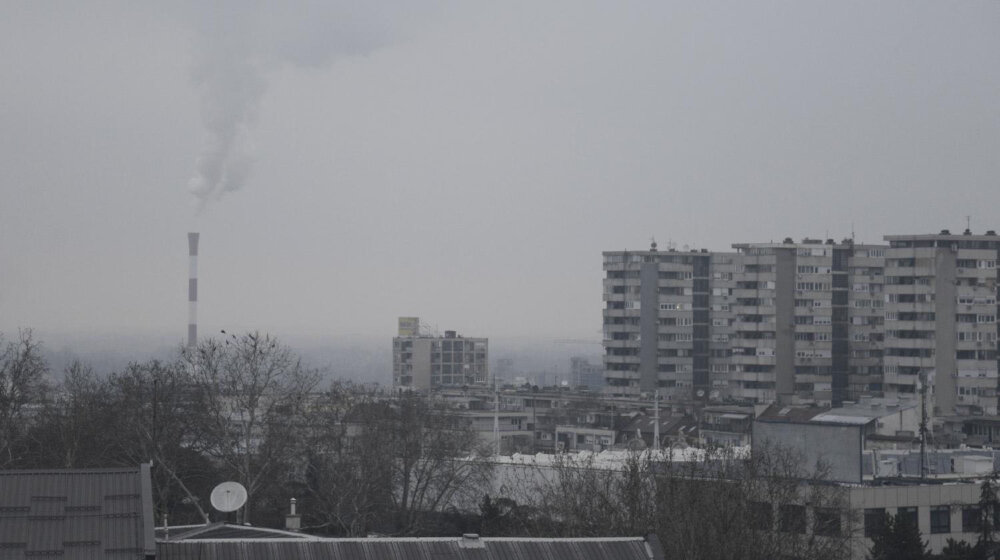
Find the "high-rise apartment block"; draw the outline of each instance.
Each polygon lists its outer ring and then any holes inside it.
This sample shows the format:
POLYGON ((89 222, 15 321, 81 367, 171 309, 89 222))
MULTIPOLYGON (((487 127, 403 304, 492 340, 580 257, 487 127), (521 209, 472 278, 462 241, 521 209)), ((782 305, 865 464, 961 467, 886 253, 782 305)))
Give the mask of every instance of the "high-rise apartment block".
POLYGON ((634 394, 659 389, 668 399, 730 399, 765 403, 795 395, 825 403, 838 403, 871 390, 871 374, 879 375, 879 356, 869 346, 878 341, 881 323, 881 269, 879 257, 886 247, 805 240, 801 243, 734 244, 735 253, 657 251, 654 245, 648 252, 605 252, 605 331, 607 391, 613 394, 634 394), (853 349, 849 342, 860 341, 853 349))
POLYGON ((867 395, 906 396, 919 392, 925 382, 936 414, 997 414, 998 363, 997 358, 997 262, 1000 258, 1000 238, 993 233, 952 235, 946 230, 937 235, 887 235, 888 246, 804 239, 801 243, 734 243, 735 253, 658 251, 655 244, 645 251, 604 252, 604 330, 606 393, 629 396, 658 390, 665 398, 751 401, 806 400, 835 405, 867 395))
POLYGON ((606 392, 618 395, 633 395, 658 390, 669 398, 709 400, 713 395, 713 373, 728 372, 729 360, 728 339, 730 312, 723 298, 714 298, 712 290, 713 270, 730 272, 732 255, 697 252, 658 251, 654 243, 648 251, 604 252, 604 285, 604 329, 606 392))
POLYGON ((488 365, 488 338, 463 338, 454 331, 445 331, 444 336, 421 334, 418 317, 399 317, 399 335, 393 338, 393 386, 423 390, 440 387, 489 386, 488 365))
POLYGON ((884 253, 885 247, 806 239, 802 243, 734 244, 738 252, 733 293, 732 378, 730 396, 739 400, 766 402, 794 396, 836 405, 870 392, 873 369, 871 344, 880 337, 870 331, 881 329, 881 268, 878 264, 878 255, 884 253))
POLYGON ((973 235, 967 230, 963 235, 953 235, 945 229, 936 235, 895 235, 885 237, 891 243, 886 255, 885 286, 886 293, 885 326, 884 388, 887 394, 918 392, 924 382, 931 388, 935 413, 941 415, 964 414, 997 414, 997 314, 997 264, 1000 239, 992 230, 985 235, 973 235))

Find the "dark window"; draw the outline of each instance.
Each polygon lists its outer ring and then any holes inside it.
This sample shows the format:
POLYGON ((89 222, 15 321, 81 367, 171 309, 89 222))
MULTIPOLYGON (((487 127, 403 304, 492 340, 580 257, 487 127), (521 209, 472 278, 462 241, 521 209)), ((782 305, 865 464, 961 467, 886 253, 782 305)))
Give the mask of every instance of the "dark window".
POLYGON ((818 535, 827 536, 839 536, 841 528, 841 518, 838 510, 833 508, 816 508, 814 512, 814 533, 818 535))
POLYGON ((766 502, 751 502, 750 506, 751 524, 754 529, 768 531, 773 530, 773 512, 771 504, 766 502))
POLYGON ((869 508, 864 510, 864 536, 870 538, 881 532, 885 525, 886 513, 885 508, 869 508))
POLYGON ((951 533, 950 520, 950 506, 935 506, 931 508, 930 515, 931 534, 947 533, 951 533))
POLYGON ((918 507, 901 507, 897 509, 897 514, 896 519, 898 523, 905 523, 910 524, 913 526, 918 526, 918 507))
POLYGON ((782 505, 780 508, 780 531, 803 534, 806 532, 806 514, 805 507, 800 505, 782 505))
POLYGON ((962 532, 969 533, 977 533, 980 531, 982 524, 982 512, 980 506, 964 506, 962 510, 962 532))

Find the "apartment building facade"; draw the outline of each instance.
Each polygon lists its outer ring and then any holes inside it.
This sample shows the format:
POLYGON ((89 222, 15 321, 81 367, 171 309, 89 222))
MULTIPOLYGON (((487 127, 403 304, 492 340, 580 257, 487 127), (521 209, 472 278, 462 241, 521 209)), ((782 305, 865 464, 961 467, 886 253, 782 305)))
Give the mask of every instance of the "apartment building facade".
POLYGON ((795 396, 815 400, 822 404, 839 403, 881 388, 882 268, 885 247, 805 239, 800 244, 788 239, 781 243, 734 244, 735 253, 656 251, 604 252, 604 315, 607 392, 618 396, 659 390, 668 399, 736 400, 764 403, 795 396))
POLYGON ((411 328, 408 320, 404 329, 404 320, 414 318, 400 318, 400 336, 393 337, 393 387, 425 390, 441 387, 486 386, 490 383, 488 368, 488 338, 467 338, 460 336, 454 331, 445 331, 444 336, 420 334, 419 328, 411 328))
POLYGON ((655 243, 646 251, 612 251, 604 253, 604 360, 606 393, 621 396, 631 396, 658 391, 667 399, 685 400, 689 399, 706 400, 719 397, 719 387, 713 388, 713 371, 718 379, 722 367, 728 367, 727 341, 729 318, 728 305, 714 304, 712 289, 713 269, 725 270, 731 266, 732 255, 695 251, 690 252, 658 251, 655 243))
POLYGON ((886 235, 890 246, 886 254, 885 281, 885 327, 884 388, 887 395, 917 393, 926 382, 936 415, 997 415, 997 358, 997 287, 998 283, 997 262, 1000 255, 1000 238, 992 230, 983 235, 973 235, 968 229, 961 235, 942 230, 938 235, 886 235))
POLYGON ((880 356, 876 346, 881 337, 881 269, 879 257, 885 250, 884 246, 856 245, 848 240, 841 243, 807 239, 799 244, 787 239, 781 243, 733 245, 739 252, 734 273, 731 378, 731 395, 740 400, 767 402, 795 396, 834 406, 869 392, 880 375, 880 356))
POLYGON ((943 231, 934 235, 886 235, 887 246, 813 240, 733 244, 734 252, 631 251, 604 252, 604 311, 606 392, 615 395, 635 395, 658 390, 668 399, 726 399, 762 403, 798 398, 834 405, 869 395, 904 398, 917 395, 926 383, 933 416, 998 415, 998 342, 1000 237, 993 230, 980 235, 943 231))

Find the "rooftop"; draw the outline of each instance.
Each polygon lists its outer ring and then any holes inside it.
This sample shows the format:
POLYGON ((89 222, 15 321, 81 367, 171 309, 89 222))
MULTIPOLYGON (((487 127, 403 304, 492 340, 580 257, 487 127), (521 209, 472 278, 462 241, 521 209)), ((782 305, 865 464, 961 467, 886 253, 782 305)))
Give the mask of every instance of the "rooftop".
POLYGON ((133 558, 142 559, 155 553, 153 530, 150 465, 144 464, 138 467, 111 469, 21 470, 0 471, 0 550, 4 558, 17 558, 37 556, 57 556, 63 559, 133 558))
POLYGON ((543 558, 550 560, 662 560, 664 556, 657 537, 585 538, 551 539, 537 538, 482 538, 477 535, 465 535, 461 537, 433 538, 375 538, 321 539, 302 541, 282 539, 212 540, 176 542, 158 542, 156 557, 160 560, 201 560, 207 558, 226 558, 232 560, 296 560, 300 559, 347 560, 497 560, 543 558))

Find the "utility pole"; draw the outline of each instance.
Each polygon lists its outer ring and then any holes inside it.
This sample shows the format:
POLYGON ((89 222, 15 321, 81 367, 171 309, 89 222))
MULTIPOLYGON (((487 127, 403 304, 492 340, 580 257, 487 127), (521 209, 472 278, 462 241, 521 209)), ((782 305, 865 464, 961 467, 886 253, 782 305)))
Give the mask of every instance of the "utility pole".
POLYGON ((654 391, 654 437, 653 448, 657 453, 660 449, 660 430, 659 407, 659 400, 658 389, 654 391))
POLYGON ((499 391, 496 377, 494 378, 495 386, 494 420, 494 428, 493 426, 495 445, 495 456, 500 456, 501 446, 499 427, 499 391))
POLYGON ((926 406, 927 384, 926 372, 922 371, 919 376, 919 380, 921 384, 920 390, 921 400, 921 418, 919 427, 920 439, 920 475, 921 479, 925 479, 927 474, 926 449, 927 433, 927 417, 926 406))

